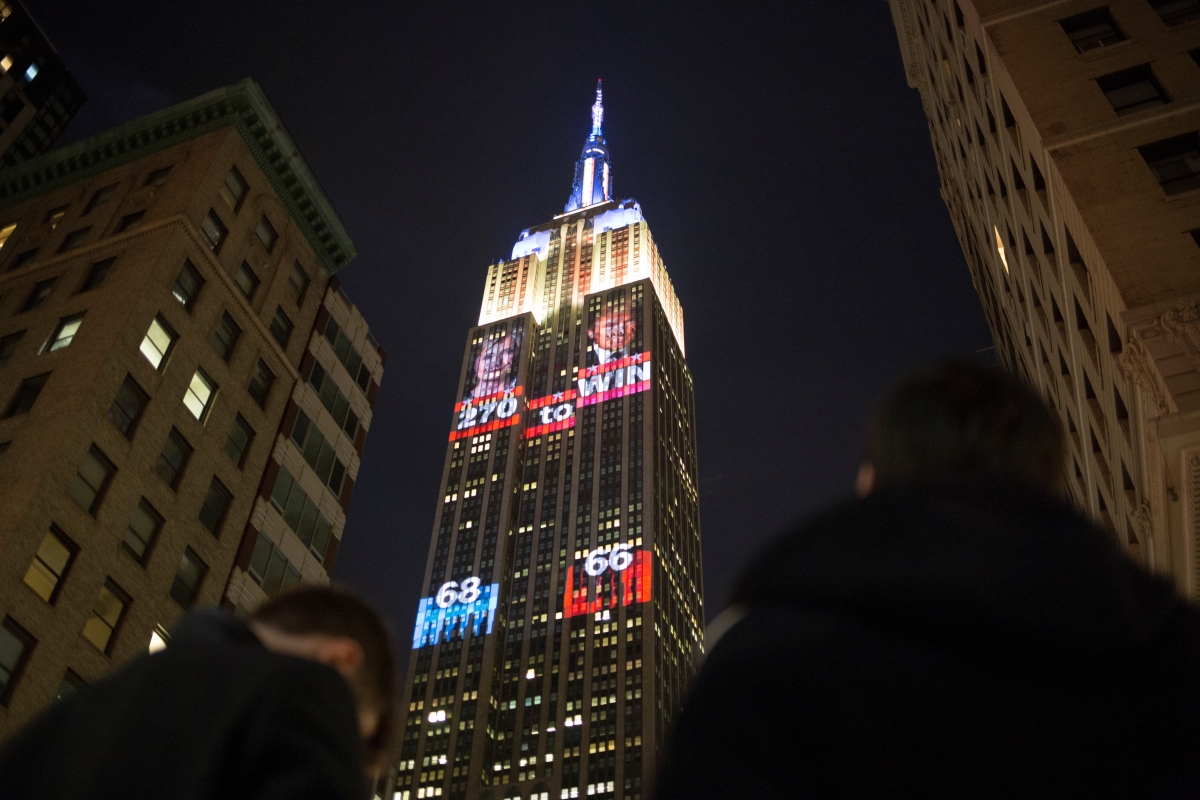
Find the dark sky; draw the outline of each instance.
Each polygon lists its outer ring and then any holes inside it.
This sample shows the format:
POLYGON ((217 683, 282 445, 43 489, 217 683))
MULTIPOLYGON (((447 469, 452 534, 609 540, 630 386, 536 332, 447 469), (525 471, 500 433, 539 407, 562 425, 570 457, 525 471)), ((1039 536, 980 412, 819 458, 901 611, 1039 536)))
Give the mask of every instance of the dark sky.
POLYGON ((942 200, 918 94, 907 87, 889 11, 884 1, 696 4, 656 3, 175 2, 94 0, 89 3, 27 2, 89 98, 66 136, 74 140, 251 75, 262 85, 342 219, 360 254, 340 275, 389 357, 335 575, 377 601, 391 615, 402 640, 411 635, 466 332, 478 314, 487 264, 509 254, 519 231, 561 212, 585 135, 597 76, 605 85, 605 131, 612 154, 617 195, 639 200, 685 309, 688 360, 695 379, 707 614, 715 616, 738 569, 765 539, 799 517, 850 492, 864 419, 883 389, 901 373, 940 355, 976 352, 992 343, 942 200))

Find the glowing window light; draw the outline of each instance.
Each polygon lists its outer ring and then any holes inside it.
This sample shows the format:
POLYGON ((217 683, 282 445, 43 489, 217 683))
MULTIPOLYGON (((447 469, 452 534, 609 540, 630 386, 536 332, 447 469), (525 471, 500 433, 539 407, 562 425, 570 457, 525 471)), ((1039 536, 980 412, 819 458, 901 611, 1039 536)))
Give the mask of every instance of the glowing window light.
POLYGON ((1006 255, 1005 246, 1002 238, 997 226, 994 226, 994 232, 996 243, 996 248, 1006 273, 1007 275, 1009 272, 1009 267, 1006 255))
POLYGON ((30 64, 25 73, 25 77, 26 81, 32 81, 37 75, 39 71, 37 64, 30 64))

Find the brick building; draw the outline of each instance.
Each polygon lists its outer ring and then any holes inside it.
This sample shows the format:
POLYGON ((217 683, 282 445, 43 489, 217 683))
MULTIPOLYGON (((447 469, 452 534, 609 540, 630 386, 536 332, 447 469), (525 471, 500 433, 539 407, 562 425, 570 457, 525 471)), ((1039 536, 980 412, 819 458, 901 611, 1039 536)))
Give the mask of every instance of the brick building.
POLYGON ((10 168, 0 182, 0 437, 0 629, 0 738, 54 699, 166 639, 183 609, 197 602, 246 610, 295 582, 325 583, 337 551, 385 358, 334 275, 356 255, 342 225, 260 88, 248 79, 10 168))

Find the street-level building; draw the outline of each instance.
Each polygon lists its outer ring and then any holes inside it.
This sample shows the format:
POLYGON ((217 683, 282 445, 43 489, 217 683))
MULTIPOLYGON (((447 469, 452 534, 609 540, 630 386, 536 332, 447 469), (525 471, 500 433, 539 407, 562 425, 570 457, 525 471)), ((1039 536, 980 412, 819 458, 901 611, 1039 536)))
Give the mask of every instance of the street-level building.
POLYGON ((550 221, 522 232, 510 259, 488 267, 478 325, 468 332, 446 456, 403 699, 407 716, 393 770, 395 800, 422 798, 506 798, 649 797, 650 781, 692 670, 704 626, 692 379, 685 359, 683 313, 638 203, 614 200, 600 90, 566 210, 550 221))
POLYGON ((356 255, 340 222, 260 88, 248 79, 12 167, 0 176, 0 226, 8 232, 0 248, 0 508, 0 738, 59 697, 151 647, 162 646, 183 610, 196 603, 247 610, 296 582, 325 583, 337 551, 382 370, 383 354, 333 276, 356 255))
POLYGON ((1152 569, 1171 576, 1186 595, 1200 596, 1200 55, 1200 3, 1180 0, 1074 0, 1034 3, 1023 0, 890 0, 909 84, 919 90, 928 119, 943 192, 1003 363, 1037 387, 1060 416, 1069 448, 1067 483, 1070 496, 1152 569))

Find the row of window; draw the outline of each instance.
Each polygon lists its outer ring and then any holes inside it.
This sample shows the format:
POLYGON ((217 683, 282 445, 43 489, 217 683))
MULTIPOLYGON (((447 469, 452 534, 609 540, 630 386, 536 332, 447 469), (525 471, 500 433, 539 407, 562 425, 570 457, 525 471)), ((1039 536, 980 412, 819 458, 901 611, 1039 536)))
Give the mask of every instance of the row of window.
MULTIPOLYGON (((1109 8, 1105 6, 1060 19, 1059 23, 1077 51, 1081 53, 1118 43, 1128 38, 1114 19, 1109 8)), ((1149 5, 1153 8, 1168 27, 1174 27, 1193 20, 1200 19, 1200 0, 1148 0, 1149 5)))

